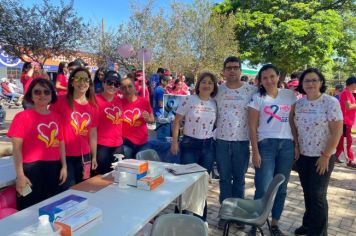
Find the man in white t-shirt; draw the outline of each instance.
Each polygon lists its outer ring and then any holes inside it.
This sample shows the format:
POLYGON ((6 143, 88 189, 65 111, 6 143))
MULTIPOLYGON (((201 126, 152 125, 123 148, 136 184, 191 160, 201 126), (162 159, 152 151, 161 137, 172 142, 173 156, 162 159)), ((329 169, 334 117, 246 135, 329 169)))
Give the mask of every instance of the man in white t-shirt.
MULTIPOLYGON (((244 198, 245 182, 245 176, 248 167, 250 154, 249 149, 249 143, 247 115, 247 105, 250 101, 253 94, 257 92, 257 88, 244 82, 240 81, 241 71, 241 60, 237 57, 231 56, 225 59, 223 71, 226 82, 219 87, 219 91, 215 98, 217 104, 218 112, 216 132, 216 156, 220 178, 220 195, 219 199, 220 203, 225 199, 230 197, 237 198, 244 198)), ((225 223, 223 220, 219 220, 219 228, 224 227, 225 223)))

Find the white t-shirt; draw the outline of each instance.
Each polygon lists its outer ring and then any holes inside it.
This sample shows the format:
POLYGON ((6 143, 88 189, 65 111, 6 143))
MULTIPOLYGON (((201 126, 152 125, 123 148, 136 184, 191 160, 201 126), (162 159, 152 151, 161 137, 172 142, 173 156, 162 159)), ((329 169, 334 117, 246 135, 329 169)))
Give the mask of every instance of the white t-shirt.
POLYGON ((258 141, 268 138, 287 139, 293 139, 293 138, 289 122, 289 116, 291 109, 292 105, 297 101, 296 97, 292 91, 287 89, 280 89, 276 98, 273 98, 267 95, 262 97, 259 93, 254 94, 251 101, 248 106, 255 109, 255 110, 259 111, 259 125, 257 131, 258 141))
POLYGON ((207 101, 202 100, 196 95, 192 95, 185 97, 179 105, 176 113, 181 115, 185 117, 184 128, 183 134, 188 136, 199 139, 205 139, 213 137, 213 129, 216 118, 217 110, 215 101, 211 99, 207 101))
POLYGON ((257 87, 244 83, 240 88, 236 89, 229 89, 226 84, 222 84, 219 88, 218 93, 215 99, 217 103, 218 113, 216 133, 216 138, 227 141, 244 141, 249 140, 249 136, 247 116, 247 112, 248 108, 247 106, 251 99, 253 94, 257 92, 257 87))
POLYGON ((297 128, 298 134, 298 138, 300 149, 300 154, 308 156, 320 156, 322 151, 324 151, 328 140, 330 136, 330 132, 328 124, 329 121, 338 121, 343 120, 341 109, 339 103, 337 99, 331 96, 322 93, 322 96, 316 100, 311 101, 307 100, 306 96, 302 98, 296 102, 295 113, 295 124, 297 128))

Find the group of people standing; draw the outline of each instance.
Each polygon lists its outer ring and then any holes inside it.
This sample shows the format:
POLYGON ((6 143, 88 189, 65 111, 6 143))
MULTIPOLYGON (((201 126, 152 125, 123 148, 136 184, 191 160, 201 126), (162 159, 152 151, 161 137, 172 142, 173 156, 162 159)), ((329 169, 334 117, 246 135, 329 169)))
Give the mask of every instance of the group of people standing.
MULTIPOLYGON (((324 76, 315 68, 306 69, 300 76, 297 91, 305 95, 298 100, 292 91, 279 88, 279 71, 275 66, 268 64, 262 67, 257 76, 257 87, 241 81, 241 62, 238 57, 230 56, 223 62, 223 74, 226 82, 219 86, 216 76, 209 72, 203 72, 198 77, 193 95, 186 96, 178 106, 173 124, 171 151, 174 155, 180 151, 182 164, 197 163, 211 172, 214 160, 216 160, 220 177, 220 204, 227 198, 244 198, 245 188, 245 178, 250 158, 250 142, 252 149, 252 162, 255 168, 255 199, 261 198, 275 175, 281 173, 286 177, 286 181, 279 187, 272 211, 272 227, 273 235, 285 235, 278 227, 287 193, 287 186, 292 166, 295 160, 303 189, 306 210, 303 219, 303 225, 294 231, 298 235, 327 235, 327 223, 328 209, 326 197, 328 183, 336 158, 334 154, 342 132, 343 117, 338 100, 324 93, 326 89, 324 76), (179 130, 183 125, 183 138, 179 142, 179 130)), ((23 77, 31 80, 24 84, 26 93, 25 100, 31 108, 17 114, 7 134, 12 138, 17 178, 16 185, 20 210, 47 198, 87 178, 92 174, 102 174, 110 171, 110 165, 114 160, 114 153, 123 153, 123 145, 130 147, 134 154, 147 147, 148 135, 147 124, 155 121, 149 100, 138 95, 134 81, 128 77, 123 78, 115 71, 99 71, 101 86, 96 86, 88 70, 80 66, 72 70, 65 87, 59 78, 56 84, 59 94, 58 99, 54 87, 48 80, 41 78, 33 79, 27 70, 23 77), (27 185, 32 186, 32 193, 26 196, 22 196, 27 185), (95 88, 100 89, 100 93, 95 94, 95 88)), ((164 74, 158 77, 156 89, 165 86, 166 80, 164 74)), ((157 110, 162 109, 162 103, 158 99, 154 106, 157 110)), ((205 204, 203 220, 207 218, 207 204, 205 204)), ((256 228, 251 228, 250 235, 256 235, 256 228)), ((219 220, 219 226, 224 227, 225 221, 219 220)))

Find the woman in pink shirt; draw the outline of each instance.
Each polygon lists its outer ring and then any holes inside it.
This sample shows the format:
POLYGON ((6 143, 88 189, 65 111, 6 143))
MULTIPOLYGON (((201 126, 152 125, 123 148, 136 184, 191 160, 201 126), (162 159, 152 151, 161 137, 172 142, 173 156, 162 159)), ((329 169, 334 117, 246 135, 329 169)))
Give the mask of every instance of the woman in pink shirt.
POLYGON ((58 73, 56 79, 56 86, 57 94, 60 95, 66 95, 67 91, 68 77, 67 78, 68 70, 68 64, 65 62, 60 62, 58 70, 58 73))
POLYGON ((173 86, 172 91, 171 89, 169 93, 173 95, 189 95, 189 91, 185 90, 183 90, 183 82, 178 79, 176 79, 173 86))

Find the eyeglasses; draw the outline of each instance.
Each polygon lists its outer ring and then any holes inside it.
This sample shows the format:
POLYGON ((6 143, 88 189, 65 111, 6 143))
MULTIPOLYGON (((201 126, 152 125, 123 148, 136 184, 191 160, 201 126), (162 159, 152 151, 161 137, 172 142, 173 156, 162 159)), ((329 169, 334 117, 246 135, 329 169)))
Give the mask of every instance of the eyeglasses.
POLYGON ((120 85, 119 82, 107 81, 104 83, 108 86, 113 86, 117 88, 119 88, 120 85))
POLYGON ((46 96, 47 96, 51 95, 51 91, 47 89, 42 90, 36 89, 34 91, 33 89, 33 94, 37 96, 41 96, 42 94, 46 96))
POLYGON ((309 80, 303 80, 303 83, 306 84, 311 84, 311 83, 315 84, 321 81, 322 80, 316 79, 313 79, 309 80))
POLYGON ((91 82, 91 78, 86 77, 84 78, 77 76, 79 77, 75 76, 77 77, 73 77, 73 81, 77 82, 81 82, 90 83, 91 82))
POLYGON ((225 67, 226 72, 227 71, 230 71, 235 70, 236 71, 240 70, 240 67, 238 66, 227 66, 229 67, 225 67))

